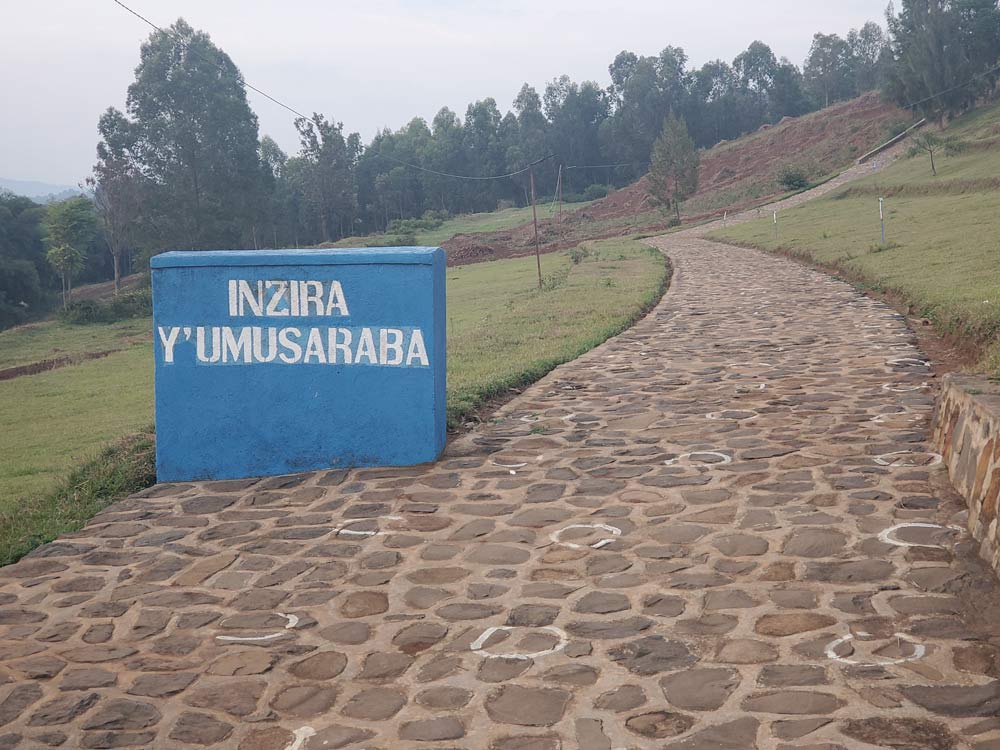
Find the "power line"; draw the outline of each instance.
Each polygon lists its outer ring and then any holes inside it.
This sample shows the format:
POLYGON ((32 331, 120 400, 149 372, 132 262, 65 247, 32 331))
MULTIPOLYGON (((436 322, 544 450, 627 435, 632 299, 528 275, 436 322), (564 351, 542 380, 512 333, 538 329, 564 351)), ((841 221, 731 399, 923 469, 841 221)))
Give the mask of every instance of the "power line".
MULTIPOLYGON (((180 42, 187 51, 223 72, 230 72, 220 64, 201 55, 189 45, 175 32, 162 28, 147 18, 118 0, 111 0, 116 4, 157 31, 168 35, 180 42)), ((305 115, 295 109, 247 82, 237 67, 237 74, 242 85, 255 92, 300 118, 315 122, 314 118, 305 115)))
POLYGON ((970 84, 979 78, 1000 70, 1000 63, 991 68, 976 74, 966 81, 962 83, 943 90, 917 101, 905 105, 906 108, 912 108, 950 92, 964 87, 970 84))
MULTIPOLYGON (((481 181, 489 180, 504 179, 519 175, 529 170, 534 166, 554 157, 554 153, 535 161, 516 171, 501 175, 479 176, 461 175, 437 171, 404 161, 380 152, 372 151, 373 155, 393 161, 416 170, 450 178, 481 181)), ((111 0, 117 5, 155 30, 171 37, 180 43, 191 54, 214 67, 222 72, 231 72, 218 62, 207 58, 196 51, 178 34, 169 29, 165 29, 125 4, 119 0, 111 0)), ((247 82, 237 67, 237 74, 242 85, 302 119, 312 122, 318 126, 321 124, 313 117, 309 117, 264 91, 247 82)))
POLYGON ((629 163, 609 164, 587 165, 573 165, 564 167, 565 170, 576 169, 588 169, 609 168, 613 168, 631 166, 640 166, 641 162, 631 162, 629 163))
POLYGON ((461 175, 437 171, 404 161, 380 152, 371 152, 376 156, 390 160, 414 169, 432 174, 452 178, 470 180, 491 180, 508 178, 522 174, 528 171, 533 167, 550 159, 555 157, 554 153, 534 161, 516 171, 500 175, 480 176, 461 175))

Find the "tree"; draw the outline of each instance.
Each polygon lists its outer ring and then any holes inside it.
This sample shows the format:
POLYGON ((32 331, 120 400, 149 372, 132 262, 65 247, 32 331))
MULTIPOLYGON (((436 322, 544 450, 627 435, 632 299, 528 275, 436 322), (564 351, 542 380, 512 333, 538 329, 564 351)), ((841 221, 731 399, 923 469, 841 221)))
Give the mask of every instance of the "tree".
POLYGON ((84 269, 87 259, 86 248, 90 247, 99 236, 99 226, 93 203, 83 195, 49 205, 44 224, 45 238, 48 249, 46 259, 50 265, 60 276, 64 308, 71 298, 73 278, 84 269))
POLYGON ((773 122, 778 122, 784 117, 795 117, 810 112, 811 106, 805 92, 803 75, 795 65, 785 58, 782 58, 775 71, 771 87, 768 92, 769 119, 773 122))
POLYGON ((908 154, 912 157, 922 152, 929 154, 932 175, 936 177, 935 153, 941 153, 951 155, 961 152, 965 147, 964 142, 952 137, 943 137, 929 131, 921 133, 914 138, 908 154))
POLYGON ((732 67, 743 88, 765 95, 773 84, 778 65, 775 55, 769 46, 758 40, 751 43, 748 48, 734 59, 732 67))
POLYGON ((136 171, 141 174, 147 196, 140 218, 145 240, 154 250, 169 247, 212 248, 248 245, 263 201, 257 119, 248 104, 242 76, 232 60, 205 35, 180 19, 166 30, 154 32, 143 45, 134 83, 129 86, 126 105, 127 115, 111 109, 102 118, 102 146, 110 153, 127 155, 136 171))
POLYGON ((891 58, 885 88, 889 98, 904 106, 913 106, 925 116, 943 122, 947 117, 961 112, 973 105, 981 95, 991 90, 997 79, 996 61, 1000 53, 1000 11, 995 0, 903 0, 899 14, 890 6, 887 12, 891 58))
POLYGON ((848 33, 847 42, 850 52, 853 79, 857 93, 869 91, 878 88, 881 82, 883 56, 883 52, 887 44, 887 39, 881 27, 876 23, 869 21, 859 29, 853 29, 848 33))
POLYGON ((649 176, 651 192, 668 210, 672 208, 675 212, 677 223, 680 223, 680 203, 697 191, 699 157, 685 123, 671 114, 665 119, 662 130, 653 147, 649 176))
POLYGON ((98 123, 102 139, 98 145, 98 161, 93 170, 93 176, 86 181, 91 190, 91 196, 112 258, 115 295, 119 292, 123 256, 128 252, 139 214, 142 187, 140 174, 134 156, 128 122, 121 114, 112 108, 108 110, 98 123))
POLYGON ((807 85, 819 102, 823 102, 823 106, 829 106, 831 102, 847 98, 854 94, 854 85, 852 80, 851 51, 846 41, 837 35, 818 33, 814 35, 809 55, 803 69, 804 77, 807 85))
POLYGON ((63 307, 66 308, 71 297, 73 275, 83 268, 85 257, 82 251, 70 245, 60 244, 51 247, 46 254, 46 259, 61 278, 63 307))
POLYGON ((344 236, 344 228, 353 225, 356 195, 354 172, 357 156, 348 145, 355 142, 353 138, 348 140, 343 137, 343 123, 327 121, 324 116, 314 112, 312 119, 298 118, 295 123, 300 137, 305 181, 307 210, 318 224, 322 241, 330 241, 336 237, 344 236))

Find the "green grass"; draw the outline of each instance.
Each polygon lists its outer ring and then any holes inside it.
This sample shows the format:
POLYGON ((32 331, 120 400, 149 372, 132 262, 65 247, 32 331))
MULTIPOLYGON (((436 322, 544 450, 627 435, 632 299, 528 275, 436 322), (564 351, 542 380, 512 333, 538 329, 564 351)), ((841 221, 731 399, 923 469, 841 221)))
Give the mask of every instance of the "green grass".
POLYGON ((145 344, 106 357, 38 374, 0 382, 0 515, 16 512, 25 498, 42 496, 74 466, 93 456, 102 445, 152 422, 152 344, 145 344))
MULTIPOLYGON (((522 208, 512 208, 491 212, 459 215, 447 220, 438 229, 415 232, 416 244, 422 246, 436 246, 458 235, 498 231, 512 229, 532 221, 532 210, 530 206, 522 208)), ((336 247, 375 246, 392 237, 384 234, 371 234, 373 235, 347 237, 332 244, 336 247)), ((557 216, 558 206, 555 202, 537 205, 538 220, 547 219, 557 216)), ((588 206, 591 202, 563 203, 563 213, 573 212, 588 206)))
POLYGON ((125 349, 151 340, 151 327, 148 319, 133 319, 112 324, 83 326, 67 324, 54 320, 39 322, 0 332, 0 370, 69 355, 78 355, 82 353, 125 349))
POLYGON ((1000 131, 1000 106, 980 110, 956 121, 946 133, 961 138, 970 148, 956 156, 937 155, 938 175, 933 177, 926 154, 902 159, 884 171, 852 183, 833 194, 779 214, 779 237, 776 242, 770 217, 712 232, 711 238, 795 255, 841 273, 871 288, 899 295, 915 313, 932 320, 943 333, 958 336, 982 351, 982 369, 1000 374, 1000 256, 997 249, 996 219, 1000 212, 1000 143, 993 143, 1000 131), (885 195, 886 247, 881 246, 878 197, 885 195))
MULTIPOLYGON (((14 560, 38 544, 75 529, 113 500, 152 482, 152 437, 147 426, 152 420, 152 344, 142 343, 108 356, 46 372, 0 382, 0 565, 14 560), (140 436, 120 442, 123 435, 146 429, 140 436)), ((569 252, 543 255, 544 290, 538 291, 534 257, 448 268, 448 416, 453 425, 472 415, 491 399, 532 381, 628 327, 659 298, 668 276, 663 256, 636 240, 619 238, 585 244, 574 263, 569 252)), ((149 339, 150 319, 110 325, 70 326, 47 324, 5 332, 0 339, 7 362, 23 363, 50 356, 53 348, 82 353, 88 344, 103 350, 120 337, 149 339)))
POLYGON ((567 253, 548 254, 542 258, 545 289, 538 291, 534 257, 448 268, 448 344, 449 348, 448 409, 453 421, 473 411, 490 398, 539 378, 557 365, 572 359, 626 328, 660 296, 667 273, 661 254, 632 239, 615 239, 584 243, 580 249, 588 254, 576 265, 567 253))

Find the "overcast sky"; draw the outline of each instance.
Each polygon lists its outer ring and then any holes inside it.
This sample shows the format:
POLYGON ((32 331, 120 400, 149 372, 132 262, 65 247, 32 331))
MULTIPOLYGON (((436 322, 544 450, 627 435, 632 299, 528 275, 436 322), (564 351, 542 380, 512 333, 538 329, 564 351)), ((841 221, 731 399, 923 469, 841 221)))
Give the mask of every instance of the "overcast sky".
MULTIPOLYGON (((694 67, 716 57, 730 60, 756 38, 801 66, 814 31, 844 33, 870 19, 884 23, 884 0, 606 0, 136 0, 122 0, 155 23, 166 26, 181 15, 194 27, 206 31, 234 60, 250 83, 304 112, 320 111, 368 139, 381 127, 398 128, 414 116, 430 119, 444 104, 463 115, 468 102, 492 95, 504 112, 525 80, 542 92, 546 82, 561 74, 608 84, 607 66, 622 48, 650 56, 669 44, 684 47, 694 67)), ((74 184, 86 177, 94 160, 97 117, 111 104, 121 108, 139 56, 139 46, 151 29, 109 0, 4 1, 0 40, 0 177, 74 184)), ((291 115, 251 92, 250 99, 264 133, 272 135, 290 154, 298 148, 291 115)))

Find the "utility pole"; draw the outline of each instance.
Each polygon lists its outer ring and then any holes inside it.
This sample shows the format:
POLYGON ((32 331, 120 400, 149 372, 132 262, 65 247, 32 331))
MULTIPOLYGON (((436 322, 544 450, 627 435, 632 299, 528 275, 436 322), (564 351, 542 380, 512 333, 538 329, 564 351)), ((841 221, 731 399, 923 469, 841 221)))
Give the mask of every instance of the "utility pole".
POLYGON ((535 185, 533 171, 533 167, 529 167, 529 177, 531 200, 533 216, 535 250, 538 279, 538 289, 542 290, 542 275, 540 263, 540 254, 536 202, 535 185))

